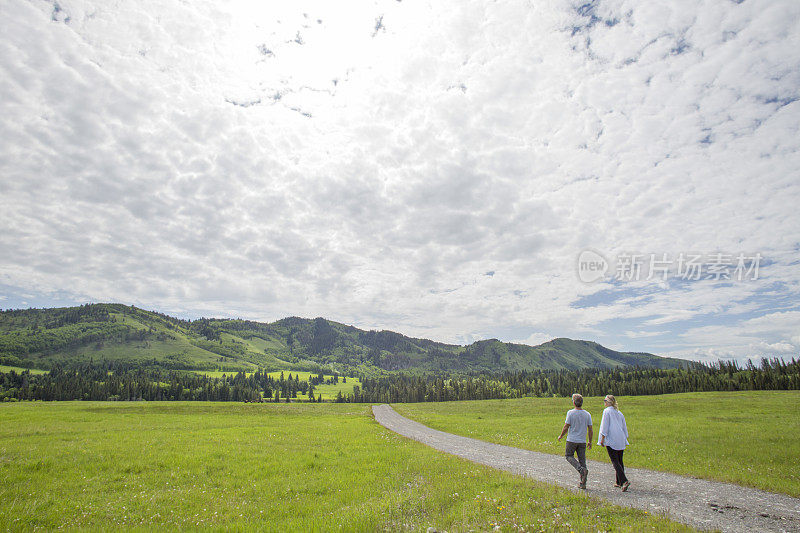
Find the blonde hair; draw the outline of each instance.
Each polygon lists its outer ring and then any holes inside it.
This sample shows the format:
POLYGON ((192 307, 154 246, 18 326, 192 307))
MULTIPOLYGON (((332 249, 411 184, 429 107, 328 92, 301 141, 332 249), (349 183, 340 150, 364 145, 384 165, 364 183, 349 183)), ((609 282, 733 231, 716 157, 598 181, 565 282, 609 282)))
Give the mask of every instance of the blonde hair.
POLYGON ((583 403, 583 398, 581 394, 576 393, 572 395, 573 404, 577 407, 581 407, 583 403))
POLYGON ((619 410, 618 407, 616 398, 613 395, 609 394, 605 396, 604 400, 608 401, 614 409, 619 410))

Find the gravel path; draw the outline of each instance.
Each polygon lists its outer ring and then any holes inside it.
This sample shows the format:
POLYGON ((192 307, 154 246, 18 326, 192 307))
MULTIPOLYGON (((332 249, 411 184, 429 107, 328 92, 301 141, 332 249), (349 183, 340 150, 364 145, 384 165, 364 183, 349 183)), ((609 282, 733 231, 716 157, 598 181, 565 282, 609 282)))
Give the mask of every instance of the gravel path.
MULTIPOLYGON (((705 530, 718 529, 727 532, 773 531, 779 532, 800 531, 800 499, 730 484, 710 481, 643 469, 626 468, 626 473, 631 481, 631 488, 625 493, 613 487, 614 474, 611 464, 588 460, 589 475, 586 494, 603 498, 615 504, 642 509, 655 514, 662 513, 677 521, 705 530)), ((390 430, 439 450, 478 463, 567 488, 577 492, 578 474, 561 456, 530 451, 491 443, 438 431, 401 416, 388 405, 373 406, 373 413, 377 422, 390 430)), ((594 447, 592 453, 598 453, 594 447)))

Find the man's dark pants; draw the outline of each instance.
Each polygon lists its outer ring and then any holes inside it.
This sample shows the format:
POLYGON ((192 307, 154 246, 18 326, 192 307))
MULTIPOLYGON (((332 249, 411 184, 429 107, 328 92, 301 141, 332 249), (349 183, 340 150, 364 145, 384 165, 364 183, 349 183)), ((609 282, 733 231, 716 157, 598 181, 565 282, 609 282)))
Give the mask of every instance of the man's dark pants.
POLYGON ((586 460, 585 456, 586 448, 586 443, 576 443, 568 441, 566 443, 565 456, 567 461, 580 473, 584 469, 586 469, 586 460), (577 461, 574 456, 577 451, 577 461))

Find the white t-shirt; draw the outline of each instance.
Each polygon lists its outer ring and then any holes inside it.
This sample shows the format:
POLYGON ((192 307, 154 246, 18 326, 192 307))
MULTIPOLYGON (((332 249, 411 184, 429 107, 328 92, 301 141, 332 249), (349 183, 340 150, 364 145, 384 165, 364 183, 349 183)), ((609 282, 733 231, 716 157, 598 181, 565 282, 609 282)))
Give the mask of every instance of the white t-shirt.
POLYGON ((598 434, 598 446, 600 443, 600 439, 604 437, 604 445, 615 450, 624 450, 628 444, 628 432, 625 420, 623 414, 612 406, 609 406, 604 409, 598 434))
POLYGON ((592 419, 590 414, 588 411, 581 409, 572 409, 566 414, 565 424, 569 424, 567 439, 568 442, 581 443, 586 443, 587 435, 587 428, 592 425, 592 419))

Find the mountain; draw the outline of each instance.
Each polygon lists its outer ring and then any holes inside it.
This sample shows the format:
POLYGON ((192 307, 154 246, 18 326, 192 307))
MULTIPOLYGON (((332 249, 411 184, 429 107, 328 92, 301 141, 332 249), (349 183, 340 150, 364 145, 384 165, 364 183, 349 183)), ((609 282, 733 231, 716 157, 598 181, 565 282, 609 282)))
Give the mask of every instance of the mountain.
POLYGON ((120 362, 138 366, 156 366, 170 369, 239 371, 262 367, 271 370, 322 370, 377 375, 399 370, 417 372, 493 372, 546 369, 614 368, 636 366, 658 368, 686 367, 688 361, 661 357, 652 354, 614 351, 594 342, 561 338, 536 346, 501 342, 495 339, 479 341, 467 346, 455 345, 408 337, 392 331, 367 331, 321 318, 310 319, 291 317, 268 323, 234 319, 203 319, 188 321, 122 304, 88 304, 78 307, 0 311, 0 364, 45 369, 57 364, 120 362))

